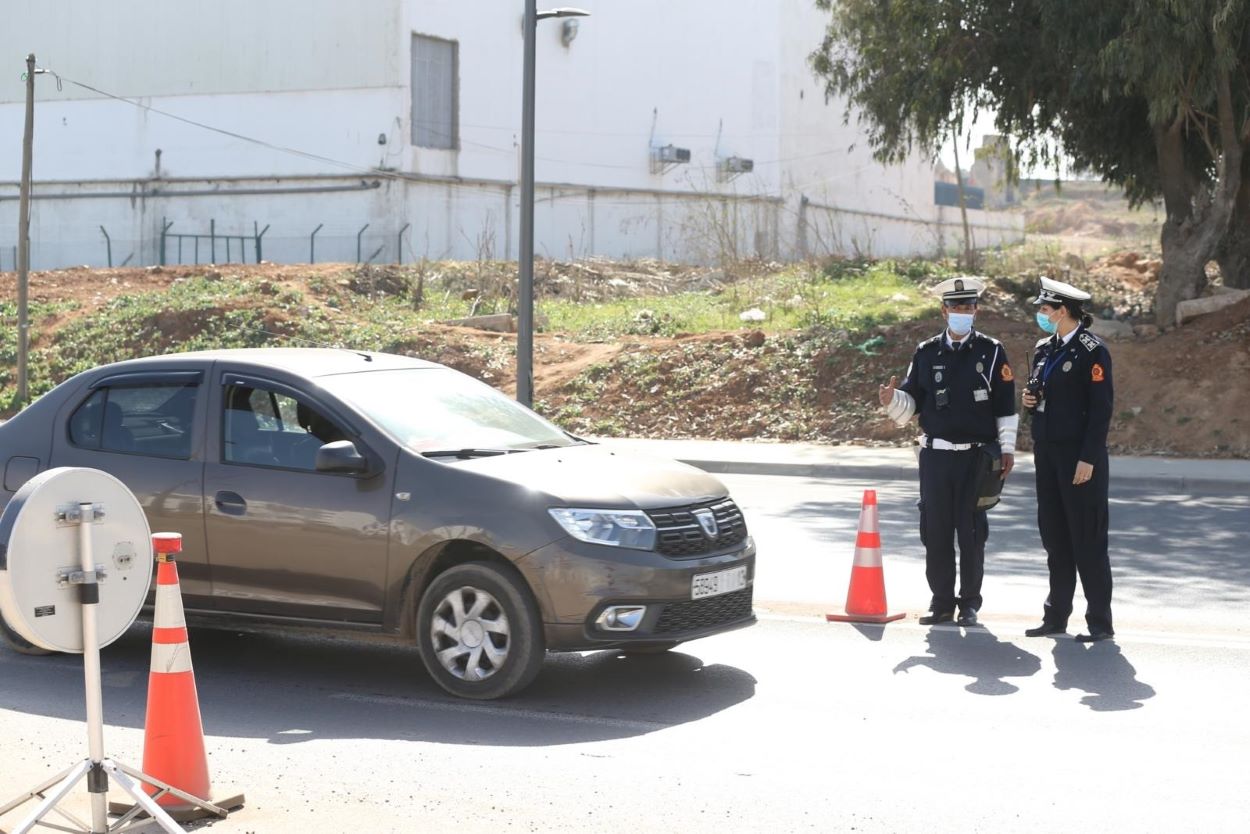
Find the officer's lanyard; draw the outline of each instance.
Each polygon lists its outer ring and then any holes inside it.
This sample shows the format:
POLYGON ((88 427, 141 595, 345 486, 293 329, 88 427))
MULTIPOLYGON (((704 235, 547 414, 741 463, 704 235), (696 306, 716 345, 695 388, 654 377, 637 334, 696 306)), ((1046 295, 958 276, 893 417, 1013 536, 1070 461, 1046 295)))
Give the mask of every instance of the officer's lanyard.
POLYGON ((1053 356, 1047 359, 1042 375, 1043 383, 1047 382, 1049 377, 1062 358, 1068 346, 1066 342, 1059 341, 1058 349, 1053 356))

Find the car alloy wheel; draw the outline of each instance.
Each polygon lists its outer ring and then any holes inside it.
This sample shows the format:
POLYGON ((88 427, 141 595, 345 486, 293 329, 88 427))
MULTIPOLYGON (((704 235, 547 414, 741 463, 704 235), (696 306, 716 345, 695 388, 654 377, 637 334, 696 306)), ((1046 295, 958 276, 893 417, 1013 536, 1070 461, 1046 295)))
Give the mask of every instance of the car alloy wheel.
POLYGON ((453 566, 435 577, 421 597, 416 617, 418 646, 426 669, 439 685, 456 696, 486 700, 515 694, 529 684, 539 672, 545 653, 544 635, 537 608, 527 583, 511 565, 501 563, 469 562, 453 566))
POLYGON ((471 682, 484 680, 497 673, 506 662, 511 643, 511 634, 507 616, 497 600, 483 589, 467 586, 454 589, 440 601, 434 611, 430 628, 436 654, 443 668, 456 677, 471 682))

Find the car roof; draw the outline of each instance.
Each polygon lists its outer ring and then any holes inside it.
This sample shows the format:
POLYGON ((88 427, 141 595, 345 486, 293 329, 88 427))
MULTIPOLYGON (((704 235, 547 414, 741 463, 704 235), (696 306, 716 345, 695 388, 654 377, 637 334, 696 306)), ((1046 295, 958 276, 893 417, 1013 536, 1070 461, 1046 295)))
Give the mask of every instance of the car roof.
POLYGON ((162 369, 176 369, 176 365, 185 364, 200 367, 209 362, 224 361, 261 368, 282 370, 309 378, 366 371, 443 368, 440 364, 410 357, 384 353, 331 348, 275 348, 212 350, 176 353, 129 360, 102 366, 112 372, 149 370, 158 366, 162 369))

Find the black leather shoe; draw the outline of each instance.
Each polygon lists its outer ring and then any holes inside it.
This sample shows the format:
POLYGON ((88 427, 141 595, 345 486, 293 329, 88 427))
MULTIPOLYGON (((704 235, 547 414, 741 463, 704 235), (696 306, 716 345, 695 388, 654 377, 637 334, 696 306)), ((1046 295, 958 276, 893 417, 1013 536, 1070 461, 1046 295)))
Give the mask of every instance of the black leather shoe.
POLYGON ((918 622, 922 625, 933 625, 950 622, 954 621, 954 616, 953 612, 934 612, 920 617, 918 622))
POLYGON ((962 627, 972 627, 978 625, 977 609, 966 609, 961 612, 957 620, 957 624, 962 627))
POLYGON ((1083 633, 1076 635, 1075 640, 1082 643, 1089 643, 1098 642, 1114 638, 1114 632, 1098 630, 1091 630, 1089 634, 1083 633))
POLYGON ((1044 622, 1037 627, 1026 629, 1025 636, 1030 637, 1039 637, 1066 633, 1066 626, 1047 622, 1044 622))

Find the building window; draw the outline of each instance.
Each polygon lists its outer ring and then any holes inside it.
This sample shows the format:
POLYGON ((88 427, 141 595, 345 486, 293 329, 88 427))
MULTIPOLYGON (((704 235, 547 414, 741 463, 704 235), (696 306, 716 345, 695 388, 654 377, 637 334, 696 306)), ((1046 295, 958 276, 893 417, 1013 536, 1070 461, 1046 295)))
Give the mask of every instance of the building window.
POLYGON ((458 148, 458 44, 454 41, 413 34, 411 50, 411 97, 412 144, 429 148, 454 149, 458 148))

